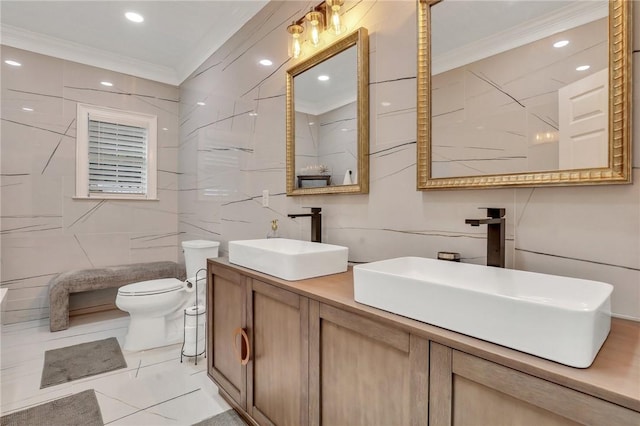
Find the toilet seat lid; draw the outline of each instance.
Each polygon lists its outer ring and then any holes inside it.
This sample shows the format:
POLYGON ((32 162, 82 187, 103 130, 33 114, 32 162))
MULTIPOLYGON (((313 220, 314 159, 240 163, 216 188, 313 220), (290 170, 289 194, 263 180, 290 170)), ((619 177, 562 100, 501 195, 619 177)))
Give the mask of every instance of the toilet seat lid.
POLYGON ((167 278, 163 279, 157 279, 129 284, 119 288, 118 294, 128 296, 151 295, 175 291, 180 290, 183 286, 183 282, 175 278, 167 278))

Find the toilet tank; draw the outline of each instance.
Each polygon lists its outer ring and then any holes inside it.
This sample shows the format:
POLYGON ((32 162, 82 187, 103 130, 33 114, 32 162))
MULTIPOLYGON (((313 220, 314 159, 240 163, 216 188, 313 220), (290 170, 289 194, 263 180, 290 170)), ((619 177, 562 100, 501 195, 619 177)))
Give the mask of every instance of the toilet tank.
MULTIPOLYGON (((183 241, 182 245, 184 253, 187 278, 194 278, 198 270, 207 267, 206 262, 207 258, 213 258, 218 257, 218 251, 220 243, 218 241, 200 240, 194 240, 190 241, 183 241)), ((206 273, 200 273, 197 278, 206 278, 206 273)))

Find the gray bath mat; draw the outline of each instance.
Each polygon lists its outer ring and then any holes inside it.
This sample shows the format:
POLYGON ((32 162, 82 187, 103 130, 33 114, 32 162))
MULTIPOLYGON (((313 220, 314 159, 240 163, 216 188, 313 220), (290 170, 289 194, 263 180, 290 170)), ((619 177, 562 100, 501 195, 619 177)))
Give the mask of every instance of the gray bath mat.
POLYGON ((90 389, 73 395, 52 401, 26 409, 2 416, 0 419, 0 425, 5 426, 43 425, 58 426, 103 426, 103 420, 94 390, 90 389))
POLYGON ((209 418, 204 420, 191 426, 245 426, 247 425, 237 413, 232 409, 209 418))
POLYGON ((118 342, 115 337, 102 340, 46 351, 45 356, 41 382, 41 388, 47 387, 94 375, 127 367, 118 342))

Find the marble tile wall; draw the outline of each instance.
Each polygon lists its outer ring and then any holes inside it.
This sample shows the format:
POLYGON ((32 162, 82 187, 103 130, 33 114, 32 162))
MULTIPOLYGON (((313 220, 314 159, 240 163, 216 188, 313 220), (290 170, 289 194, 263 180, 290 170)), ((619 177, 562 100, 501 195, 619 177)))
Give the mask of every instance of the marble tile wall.
MULTIPOLYGON (((615 285, 612 302, 614 315, 640 321, 640 126, 634 126, 634 185, 416 192, 416 5, 414 1, 346 1, 344 17, 349 28, 368 27, 370 40, 370 194, 360 195, 286 197, 285 192, 285 70, 295 63, 288 58, 286 25, 309 9, 313 2, 272 1, 180 86, 179 225, 180 239, 207 238, 221 241, 223 255, 229 240, 266 237, 271 219, 279 219, 281 234, 288 238, 310 239, 310 223, 305 218, 289 219, 286 214, 303 211, 303 206, 323 207, 323 241, 348 246, 350 262, 366 262, 406 255, 435 257, 438 251, 460 251, 464 262, 485 263, 486 229, 464 225, 465 218, 483 217, 479 207, 491 206, 507 208, 507 267, 604 281, 615 285), (261 207, 262 190, 270 190, 270 206, 261 207), (265 56, 275 63, 268 69, 257 64, 265 56), (202 100, 206 106, 195 105, 202 100)), ((640 34, 635 39, 635 48, 640 50, 640 34)), ((640 98, 640 85, 635 84, 635 96, 640 98)), ((635 78, 640 80, 640 67, 635 68, 635 78)), ((633 118, 640 119, 640 109, 636 108, 633 118)), ((640 23, 640 14, 636 14, 634 25, 640 23)))
POLYGON ((352 171, 351 177, 357 180, 357 176, 353 173, 357 172, 358 136, 357 129, 357 105, 356 101, 327 112, 319 116, 319 164, 327 164, 332 175, 332 183, 339 185, 343 183, 345 175, 349 169, 352 171))
POLYGON ((178 209, 177 205, 178 173, 177 168, 179 91, 176 87, 8 47, 2 46, 2 90, 0 210, 1 214, 1 255, 0 286, 10 289, 2 311, 3 324, 48 317, 48 280, 56 274, 68 270, 149 261, 178 259, 178 209), (78 102, 152 114, 158 117, 158 201, 74 200, 76 108, 78 102), (23 64, 18 69, 4 64, 5 59, 13 59, 23 64), (100 86, 102 80, 112 81, 113 87, 100 86), (33 112, 23 111, 23 107, 33 107, 33 112))

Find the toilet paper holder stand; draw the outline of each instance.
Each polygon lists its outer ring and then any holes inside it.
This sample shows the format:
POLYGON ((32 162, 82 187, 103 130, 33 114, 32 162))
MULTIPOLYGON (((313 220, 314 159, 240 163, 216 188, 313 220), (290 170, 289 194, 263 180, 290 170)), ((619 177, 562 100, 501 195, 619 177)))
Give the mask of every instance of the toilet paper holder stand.
MULTIPOLYGON (((198 298, 199 294, 198 289, 198 274, 202 271, 207 272, 206 268, 201 268, 196 272, 195 279, 195 283, 191 283, 187 278, 187 285, 191 285, 195 286, 195 309, 194 313, 188 312, 190 307, 184 309, 183 322, 183 342, 181 352, 180 362, 183 363, 183 357, 195 357, 195 365, 197 365, 197 357, 204 354, 205 359, 206 357, 206 349, 207 345, 206 326, 204 332, 204 343, 202 351, 198 353, 200 320, 206 313, 206 309, 200 309, 198 298), (186 340, 187 336, 187 317, 195 317, 195 339, 194 343, 193 354, 191 355, 185 353, 186 340)), ((203 324, 206 324, 206 318, 202 318, 203 324)))

